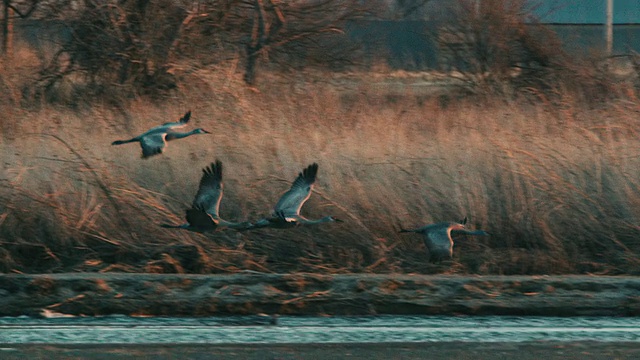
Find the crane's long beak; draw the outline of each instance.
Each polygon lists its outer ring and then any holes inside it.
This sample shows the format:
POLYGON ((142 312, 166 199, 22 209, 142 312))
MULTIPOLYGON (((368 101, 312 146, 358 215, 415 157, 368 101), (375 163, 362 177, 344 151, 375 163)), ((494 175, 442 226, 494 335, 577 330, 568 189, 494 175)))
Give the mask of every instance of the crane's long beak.
POLYGON ((202 129, 203 132, 209 134, 213 133, 204 129, 202 129))

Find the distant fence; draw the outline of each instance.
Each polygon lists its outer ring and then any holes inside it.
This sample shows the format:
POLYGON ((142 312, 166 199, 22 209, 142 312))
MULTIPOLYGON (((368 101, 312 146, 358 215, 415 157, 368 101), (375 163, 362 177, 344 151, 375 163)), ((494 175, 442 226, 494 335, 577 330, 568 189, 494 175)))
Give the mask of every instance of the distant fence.
MULTIPOLYGON (((367 62, 379 61, 381 57, 385 60, 388 66, 394 69, 414 70, 429 69, 441 69, 449 67, 450 56, 437 43, 437 25, 431 22, 423 21, 406 21, 400 22, 386 21, 352 23, 346 31, 354 40, 363 44, 364 57, 367 62)), ((605 47, 604 26, 595 24, 577 25, 547 24, 551 29, 556 32, 563 44, 566 51, 572 54, 581 55, 600 52, 604 53, 605 47)), ((614 25, 614 32, 613 55, 627 54, 632 51, 640 52, 640 23, 629 25, 614 25)))

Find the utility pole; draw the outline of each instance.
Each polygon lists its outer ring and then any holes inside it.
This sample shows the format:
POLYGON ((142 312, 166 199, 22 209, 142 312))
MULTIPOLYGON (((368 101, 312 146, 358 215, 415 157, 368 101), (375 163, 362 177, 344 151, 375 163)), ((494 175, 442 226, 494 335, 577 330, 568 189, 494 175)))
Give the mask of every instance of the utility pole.
POLYGON ((7 56, 9 55, 12 43, 13 31, 13 26, 12 22, 13 12, 10 6, 11 2, 10 0, 3 0, 3 5, 2 28, 2 44, 1 48, 2 56, 7 56))
POLYGON ((606 56, 612 56, 613 40, 613 12, 614 0, 607 0, 606 17, 605 33, 606 49, 606 56))

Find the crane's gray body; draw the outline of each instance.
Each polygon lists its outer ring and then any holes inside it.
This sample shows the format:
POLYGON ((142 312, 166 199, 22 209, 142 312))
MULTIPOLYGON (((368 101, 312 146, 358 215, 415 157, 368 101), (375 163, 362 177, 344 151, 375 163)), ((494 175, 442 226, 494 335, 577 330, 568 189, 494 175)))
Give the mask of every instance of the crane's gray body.
POLYGON ((402 230, 399 232, 412 232, 421 234, 430 255, 429 261, 440 262, 444 260, 453 258, 453 250, 454 242, 451 235, 452 233, 458 233, 470 235, 482 235, 487 236, 490 234, 482 230, 468 230, 464 228, 467 220, 465 216, 465 219, 458 223, 454 222, 442 222, 431 224, 415 229, 402 230))
POLYGON ((172 228, 180 228, 198 232, 209 232, 214 231, 220 228, 231 228, 239 230, 247 229, 252 225, 248 222, 232 222, 222 219, 219 215, 219 208, 223 194, 222 167, 222 162, 216 159, 216 162, 204 168, 197 193, 194 198, 191 208, 186 211, 186 217, 187 223, 179 225, 162 225, 163 227, 172 228))
POLYGON ((133 138, 126 140, 117 140, 111 143, 114 145, 120 145, 135 142, 139 142, 142 150, 142 158, 148 158, 155 155, 161 154, 164 150, 168 141, 187 137, 192 135, 210 133, 202 128, 197 128, 191 131, 182 133, 174 130, 186 126, 191 116, 191 111, 189 111, 177 122, 169 122, 159 126, 154 127, 142 134, 133 138))
POLYGON ((326 222, 340 222, 342 221, 332 216, 326 216, 320 219, 312 220, 300 215, 300 211, 303 205, 310 197, 317 176, 318 168, 318 163, 313 163, 303 170, 294 181, 289 190, 282 195, 277 203, 271 216, 258 220, 251 228, 253 229, 266 227, 279 228, 289 228, 301 225, 309 225, 318 224, 326 222))

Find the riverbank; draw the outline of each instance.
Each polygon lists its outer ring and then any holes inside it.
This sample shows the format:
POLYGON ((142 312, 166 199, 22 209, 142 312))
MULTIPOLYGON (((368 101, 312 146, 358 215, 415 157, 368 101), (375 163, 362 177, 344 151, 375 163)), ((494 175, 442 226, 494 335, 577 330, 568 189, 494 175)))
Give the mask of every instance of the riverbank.
POLYGON ((305 273, 285 274, 244 273, 220 275, 148 274, 107 273, 64 273, 43 275, 9 274, 0 275, 0 316, 48 316, 60 314, 93 316, 116 314, 140 316, 198 316, 268 314, 297 315, 376 315, 383 314, 464 315, 610 316, 640 316, 640 277, 624 276, 483 276, 379 274, 357 274, 325 275, 305 273))

